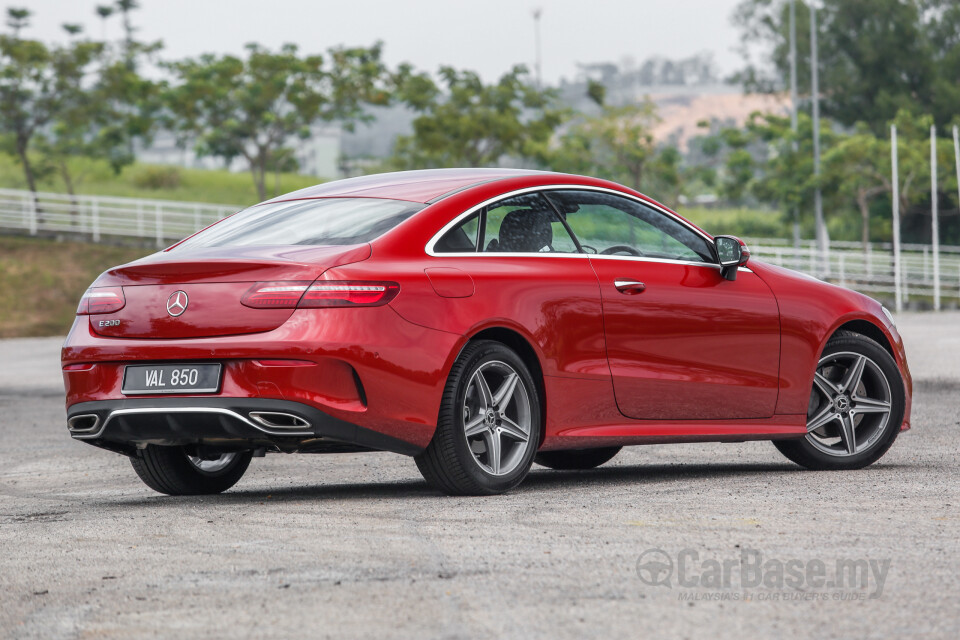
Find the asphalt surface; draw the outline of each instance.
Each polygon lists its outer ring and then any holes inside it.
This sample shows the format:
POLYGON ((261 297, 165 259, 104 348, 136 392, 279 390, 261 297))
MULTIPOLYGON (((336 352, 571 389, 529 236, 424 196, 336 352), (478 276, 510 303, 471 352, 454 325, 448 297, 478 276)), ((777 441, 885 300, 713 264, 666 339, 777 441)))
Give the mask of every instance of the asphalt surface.
POLYGON ((576 638, 629 636, 739 638, 960 637, 960 473, 957 432, 960 427, 960 314, 900 316, 916 383, 913 425, 878 464, 857 472, 808 472, 791 465, 768 443, 646 446, 626 449, 610 463, 593 472, 555 472, 536 467, 522 487, 503 497, 449 499, 427 489, 411 459, 388 454, 271 456, 256 460, 234 490, 216 497, 173 498, 157 495, 140 483, 126 459, 69 439, 65 428, 58 363, 59 339, 0 341, 0 636, 17 638, 244 637, 576 638), (819 580, 818 560, 830 573, 837 559, 863 563, 865 577, 853 585, 819 580), (793 563, 804 570, 800 582, 786 583, 776 569, 793 563), (712 566, 730 565, 730 582, 711 582, 712 566), (764 582, 741 584, 737 567, 749 566, 764 582), (653 576, 657 557, 670 567, 653 576), (759 552, 763 565, 749 565, 759 552))

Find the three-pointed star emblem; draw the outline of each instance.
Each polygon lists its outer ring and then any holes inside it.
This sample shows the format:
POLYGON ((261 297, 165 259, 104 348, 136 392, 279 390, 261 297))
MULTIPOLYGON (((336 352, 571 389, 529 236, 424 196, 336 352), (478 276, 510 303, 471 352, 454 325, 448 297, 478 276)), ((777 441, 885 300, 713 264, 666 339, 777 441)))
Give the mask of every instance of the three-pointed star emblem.
POLYGON ((169 315, 176 318, 185 312, 189 303, 189 298, 185 291, 179 290, 170 295, 167 301, 166 308, 169 315))

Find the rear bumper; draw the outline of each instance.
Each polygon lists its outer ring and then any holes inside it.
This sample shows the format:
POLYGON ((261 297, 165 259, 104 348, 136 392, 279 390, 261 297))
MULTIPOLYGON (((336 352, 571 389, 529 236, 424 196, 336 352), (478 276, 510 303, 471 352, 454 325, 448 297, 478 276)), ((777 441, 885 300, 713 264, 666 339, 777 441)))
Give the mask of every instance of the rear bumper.
POLYGON ((138 446, 204 444, 227 450, 265 448, 289 452, 330 452, 382 450, 414 456, 421 448, 406 442, 334 417, 308 405, 291 401, 257 398, 208 398, 182 397, 171 398, 129 399, 83 402, 70 406, 67 416, 68 427, 72 437, 109 450, 132 454, 138 446))
MULTIPOLYGON (((300 413, 315 411, 342 424, 383 435, 387 442, 403 442, 407 447, 379 445, 375 448, 397 451, 423 450, 432 439, 446 376, 461 336, 408 323, 388 306, 359 309, 298 309, 283 326, 265 333, 190 339, 137 339, 111 338, 93 334, 85 317, 77 320, 62 350, 62 364, 80 367, 63 370, 68 416, 80 415, 85 407, 104 407, 110 409, 204 407, 218 409, 272 407, 274 402, 290 402, 300 413), (220 390, 210 395, 125 395, 121 390, 125 365, 131 364, 218 363, 223 366, 220 390)), ((123 432, 110 433, 111 440, 101 439, 104 443, 118 442, 123 432)), ((312 416, 311 425, 332 423, 312 416)), ((266 435, 273 439, 283 436, 256 434, 262 441, 266 435)), ((345 441, 355 441, 354 437, 339 436, 345 441)))

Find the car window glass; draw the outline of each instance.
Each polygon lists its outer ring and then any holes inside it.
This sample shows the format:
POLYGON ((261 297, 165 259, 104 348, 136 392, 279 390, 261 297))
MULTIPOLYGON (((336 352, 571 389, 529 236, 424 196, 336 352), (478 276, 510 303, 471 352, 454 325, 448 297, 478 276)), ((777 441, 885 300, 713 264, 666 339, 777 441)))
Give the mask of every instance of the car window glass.
POLYGON ((398 200, 370 198, 322 198, 261 204, 241 211, 201 231, 178 245, 175 250, 204 247, 287 245, 348 245, 369 242, 389 231, 426 206, 421 204, 398 200))
POLYGON ((476 252, 477 248, 479 229, 480 214, 478 212, 465 220, 446 233, 438 240, 434 246, 434 252, 440 253, 476 252))
POLYGON ((715 262, 709 243, 699 234, 667 215, 631 199, 602 192, 566 190, 547 191, 547 196, 556 206, 587 253, 645 257, 695 262, 715 262))
POLYGON ((534 193, 511 197, 489 206, 486 211, 483 235, 483 252, 534 253, 578 253, 576 245, 549 203, 540 194, 534 193))

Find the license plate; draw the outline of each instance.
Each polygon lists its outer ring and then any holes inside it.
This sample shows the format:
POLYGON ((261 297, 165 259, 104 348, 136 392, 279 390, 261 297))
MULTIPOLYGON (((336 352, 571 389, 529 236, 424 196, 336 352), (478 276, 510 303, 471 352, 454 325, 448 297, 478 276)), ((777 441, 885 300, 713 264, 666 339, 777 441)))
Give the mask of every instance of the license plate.
POLYGON ((215 393, 219 391, 221 364, 167 364, 163 365, 129 365, 125 367, 121 392, 127 395, 138 394, 193 393, 215 393))

